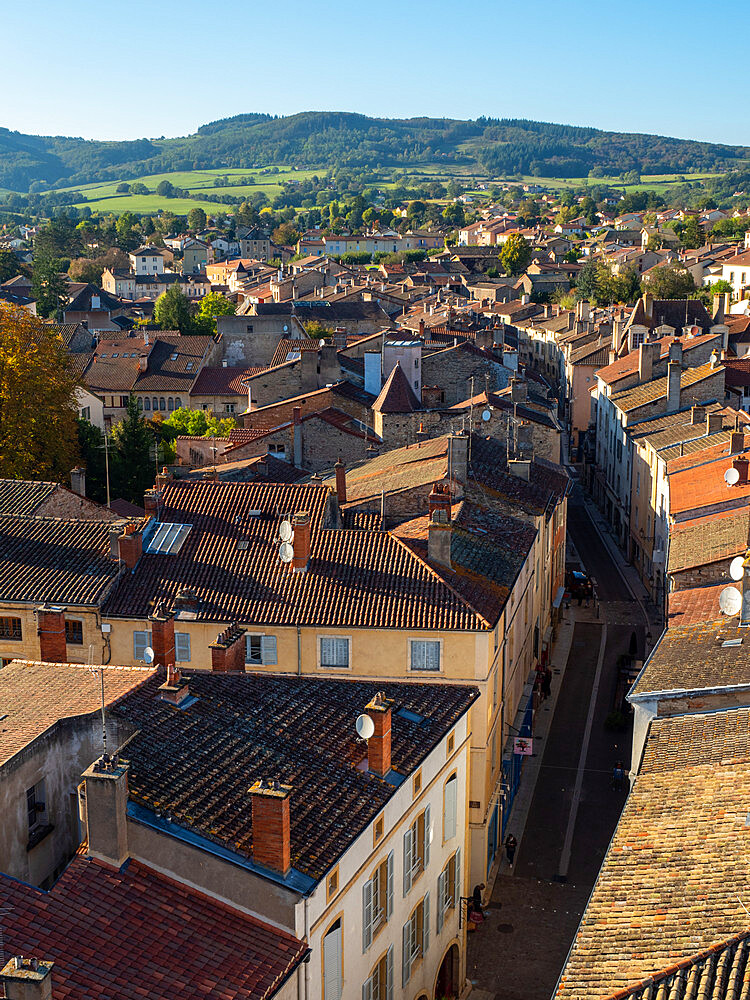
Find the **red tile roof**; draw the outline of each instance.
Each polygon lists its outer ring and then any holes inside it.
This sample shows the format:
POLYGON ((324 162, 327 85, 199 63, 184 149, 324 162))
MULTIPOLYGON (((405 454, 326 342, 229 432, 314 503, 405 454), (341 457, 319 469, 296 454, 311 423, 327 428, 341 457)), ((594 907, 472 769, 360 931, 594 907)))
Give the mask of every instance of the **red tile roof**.
POLYGON ((385 382, 379 395, 372 405, 372 410, 384 413, 404 413, 422 410, 423 406, 412 388, 406 375, 398 362, 385 382))
POLYGON ((741 507, 750 503, 750 482, 728 486, 724 478, 726 472, 732 466, 735 456, 727 454, 727 444, 723 443, 708 451, 674 460, 669 466, 670 504, 670 514, 675 515, 716 505, 720 505, 726 509, 741 507), (713 460, 708 460, 713 452, 719 452, 720 458, 713 460), (699 459, 706 464, 695 464, 699 459))
MULTIPOLYGON (((639 350, 634 350, 623 357, 619 358, 612 363, 598 370, 596 376, 608 385, 612 385, 623 378, 638 372, 639 368, 639 350)), ((668 356, 670 344, 678 342, 682 344, 684 354, 715 339, 717 335, 710 334, 691 338, 685 338, 669 336, 653 342, 660 345, 659 361, 668 356)))
POLYGON ((177 883, 130 859, 119 871, 78 854, 49 893, 0 874, 0 906, 8 907, 11 917, 3 922, 5 956, 21 954, 55 962, 52 977, 54 1000, 133 1000, 136 996, 148 1000, 260 1000, 271 997, 308 952, 307 946, 295 937, 177 883))
POLYGON ((201 370, 190 391, 190 396, 207 395, 234 395, 247 397, 247 387, 241 382, 244 377, 257 374, 265 369, 261 367, 239 367, 207 366, 201 370))
POLYGON ((719 584, 707 586, 690 588, 671 593, 668 598, 668 626, 672 627, 714 621, 724 618, 718 604, 720 592, 731 582, 726 580, 719 584))

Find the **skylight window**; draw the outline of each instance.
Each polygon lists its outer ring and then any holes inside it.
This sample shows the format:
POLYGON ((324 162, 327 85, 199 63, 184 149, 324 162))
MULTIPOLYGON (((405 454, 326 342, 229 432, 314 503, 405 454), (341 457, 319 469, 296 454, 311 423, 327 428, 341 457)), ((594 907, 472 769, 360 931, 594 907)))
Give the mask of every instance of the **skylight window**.
POLYGON ((178 355, 177 353, 173 353, 171 356, 171 360, 174 361, 176 361, 178 357, 178 355))
POLYGON ((158 524, 154 533, 150 538, 145 551, 150 554, 175 554, 179 552, 192 526, 176 523, 164 522, 158 524))
POLYGON ((112 358, 117 358, 119 357, 119 353, 113 353, 112 356, 112 358))
POLYGON ((192 362, 187 362, 186 366, 186 370, 191 370, 193 367, 193 362, 191 361, 192 362))

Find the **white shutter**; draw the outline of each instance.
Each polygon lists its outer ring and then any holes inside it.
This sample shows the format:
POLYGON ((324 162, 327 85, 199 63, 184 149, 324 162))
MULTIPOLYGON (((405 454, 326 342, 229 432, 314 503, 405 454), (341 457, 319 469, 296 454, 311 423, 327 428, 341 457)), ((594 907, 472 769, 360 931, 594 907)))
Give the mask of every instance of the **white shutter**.
POLYGON ((411 641, 411 670, 420 670, 424 669, 424 644, 420 641, 411 641))
POLYGON ((189 663, 191 659, 191 642, 189 633, 175 633, 175 658, 177 662, 189 663))
POLYGON ((133 631, 134 649, 134 660, 143 662, 146 647, 150 645, 150 633, 147 631, 133 631))
POLYGON ((411 921, 407 921, 402 930, 402 985, 405 989, 407 985, 410 977, 411 960, 410 945, 410 927, 411 921))
POLYGON ((461 888, 462 884, 461 875, 461 851, 460 848, 456 851, 455 860, 455 872, 454 895, 454 904, 459 910, 461 906, 461 888))
POLYGON ((372 880, 367 880, 363 886, 363 953, 366 952, 372 942, 373 932, 373 884, 372 880))
POLYGON ((457 790, 458 780, 454 776, 446 783, 444 793, 444 840, 448 840, 455 837, 456 832, 457 790))
POLYGON ((335 655, 334 663, 338 667, 349 667, 349 641, 345 638, 336 638, 334 641, 335 655))
POLYGON ((362 1000, 375 1000, 373 993, 373 981, 371 976, 363 985, 362 990, 362 1000))
POLYGON ((432 832, 430 822, 430 807, 428 804, 424 813, 424 848, 423 852, 424 864, 424 869, 428 869, 430 858, 430 847, 432 836, 432 832))
POLYGON ((437 933, 440 934, 443 924, 445 905, 445 900, 447 893, 448 870, 444 870, 439 876, 438 881, 437 923, 437 933))
POLYGON ((394 900, 394 852, 392 851, 388 854, 387 863, 386 899, 386 920, 392 917, 394 900))
POLYGON ((263 665, 272 665, 277 664, 277 640, 276 636, 263 635, 261 638, 261 661, 263 665))
POLYGON ((414 845, 414 838, 411 826, 404 834, 403 878, 403 893, 405 897, 410 890, 412 885, 412 873, 414 845))
POLYGON ((342 932, 340 926, 326 934, 323 942, 324 958, 324 1000, 341 1000, 342 994, 341 955, 341 940, 342 932))
POLYGON ((425 669, 432 671, 439 671, 440 667, 440 645, 439 641, 425 641, 425 669))
POLYGON ((429 931, 430 913, 430 894, 429 892, 424 896, 423 907, 423 930, 422 951, 422 955, 425 956, 429 948, 430 930, 429 931))
POLYGON ((393 945, 391 945, 388 950, 386 957, 386 977, 385 1000, 393 1000, 393 989, 394 985, 393 981, 394 967, 394 962, 393 945))

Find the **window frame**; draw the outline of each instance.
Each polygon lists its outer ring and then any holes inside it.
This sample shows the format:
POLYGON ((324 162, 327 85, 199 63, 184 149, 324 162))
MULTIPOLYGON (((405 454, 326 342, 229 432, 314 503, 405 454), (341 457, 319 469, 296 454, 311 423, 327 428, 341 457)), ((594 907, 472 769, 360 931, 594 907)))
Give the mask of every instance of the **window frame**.
POLYGON ((318 668, 325 670, 352 670, 352 640, 351 636, 330 635, 319 635, 317 643, 318 663, 318 668), (324 642, 332 642, 336 644, 342 642, 346 643, 347 649, 347 661, 345 665, 323 663, 323 646, 324 642))
POLYGON ((439 674, 443 672, 443 640, 439 638, 434 639, 408 638, 409 648, 408 669, 410 673, 427 674, 439 674), (437 645, 438 649, 438 668, 434 669, 426 667, 422 668, 414 666, 414 650, 417 645, 437 645))
POLYGON ((20 617, 12 615, 2 615, 0 618, 0 640, 17 641, 23 641, 23 623, 20 617), (11 624, 6 626, 6 622, 11 624), (15 624, 17 622, 17 629, 15 624))
POLYGON ((83 645, 83 619, 69 618, 65 616, 65 631, 66 645, 83 645), (74 630, 73 626, 78 626, 74 630))
POLYGON ((245 664, 255 666, 277 665, 278 661, 278 646, 277 637, 266 633, 248 632, 245 636, 245 664), (260 648, 260 659, 254 659, 250 658, 250 652, 251 642, 255 640, 259 640, 260 648))

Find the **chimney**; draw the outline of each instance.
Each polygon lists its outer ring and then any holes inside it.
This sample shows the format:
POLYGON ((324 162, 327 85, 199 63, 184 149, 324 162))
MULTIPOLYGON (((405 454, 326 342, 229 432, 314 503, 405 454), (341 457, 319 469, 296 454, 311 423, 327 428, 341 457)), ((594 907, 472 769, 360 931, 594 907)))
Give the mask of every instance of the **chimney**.
POLYGON ((129 522, 125 527, 122 534, 118 537, 118 547, 119 557, 131 571, 135 568, 142 554, 142 533, 137 530, 135 524, 129 522))
POLYGON ((714 411, 709 413, 708 413, 706 421, 706 434, 709 435, 716 433, 722 430, 723 419, 720 411, 714 411))
POLYGON ((424 339, 425 333, 425 321, 422 316, 419 321, 419 334, 420 338, 424 339))
POLYGON ((79 788, 79 807, 85 823, 89 855, 119 869, 129 857, 127 837, 128 763, 120 760, 118 756, 111 757, 105 754, 91 765, 83 774, 83 780, 79 788))
POLYGON ((468 477, 468 435, 464 432, 459 433, 452 433, 448 435, 448 474, 451 479, 465 483, 468 477))
POLYGON ((639 382, 643 383, 651 380, 653 371, 653 363, 652 358, 651 345, 647 343, 641 343, 639 347, 638 369, 639 373, 639 382))
POLYGON ((176 661, 174 611, 166 611, 161 600, 148 618, 152 636, 152 646, 154 653, 154 663, 163 666, 168 669, 174 667, 176 661))
POLYGON ((37 609, 40 658, 43 662, 62 663, 67 662, 66 636, 65 625, 65 607, 46 604, 37 609))
POLYGON ((744 448, 744 433, 740 431, 733 431, 730 435, 730 445, 729 454, 740 454, 744 448))
POLYGON ((286 876, 291 867, 290 820, 290 800, 291 786, 282 785, 277 781, 272 782, 260 779, 249 788, 252 805, 252 843, 253 859, 257 864, 286 876))
POLYGON ((512 378, 510 382, 511 392, 511 402, 526 402, 528 397, 528 384, 524 379, 518 378, 512 378))
POLYGON ((294 464, 297 468, 301 468, 302 464, 302 413, 301 406, 293 406, 293 460, 294 464))
POLYGON ((653 296, 650 292, 646 292, 642 297, 643 306, 646 317, 651 317, 653 312, 653 296))
POLYGON ((529 482, 530 474, 531 461, 527 459, 510 459, 508 462, 508 472, 512 475, 529 482))
POLYGON ((668 360, 669 362, 676 361, 681 363, 683 359, 683 346, 681 341, 675 340, 670 343, 669 347, 668 360))
POLYGON ((748 484, 748 467, 750 463, 746 457, 744 455, 733 458, 732 467, 738 472, 739 476, 737 483, 738 486, 743 486, 748 484))
MULTIPOLYGON (((142 374, 147 371, 148 363, 148 356, 144 354, 140 355, 138 360, 139 370, 142 374)), ((148 340, 145 341, 148 343, 148 340)))
POLYGON ((146 516, 158 520, 161 503, 161 491, 156 489, 150 489, 144 493, 144 507, 146 516))
POLYGON ((339 506, 343 506, 347 502, 346 487, 346 466, 340 457, 335 464, 336 492, 339 506))
POLYGON ((182 708, 191 696, 188 678, 183 679, 181 671, 173 664, 167 667, 166 681, 157 688, 157 698, 177 708, 182 708))
POLYGON ((673 413, 679 411, 680 403, 681 375, 682 368, 680 363, 676 361, 669 361, 667 367, 667 383, 666 406, 666 413, 673 413))
POLYGON ((309 561, 311 544, 311 527, 310 516, 308 512, 301 512, 294 515, 293 524, 294 535, 293 540, 293 550, 292 569, 294 573, 307 571, 309 561))
POLYGON ((246 630, 233 623, 210 644, 213 672, 245 672, 245 640, 246 630))
POLYGON ((706 419, 706 412, 704 406, 694 405, 691 409, 691 425, 695 426, 704 423, 706 419))
POLYGON ((452 497, 448 484, 435 483, 428 497, 428 505, 429 517, 431 518, 435 511, 441 511, 445 513, 447 519, 450 520, 451 513, 452 497))
POLYGON ((372 700, 365 706, 365 712, 372 720, 374 727, 374 732, 367 742, 368 764, 368 770, 381 777, 385 777, 391 769, 391 731, 392 701, 386 698, 383 692, 378 692, 372 700))
POLYGON ((0 971, 0 981, 4 986, 4 996, 9 1000, 52 1000, 52 978, 51 974, 54 963, 49 961, 43 961, 32 957, 14 956, 0 971))
POLYGON ((73 492, 80 496, 85 498, 86 492, 86 475, 84 467, 76 467, 71 470, 70 476, 71 478, 71 488, 73 492))
POLYGON ((451 556, 451 538, 452 532, 450 514, 443 509, 436 509, 431 515, 428 528, 428 561, 452 569, 451 556))

